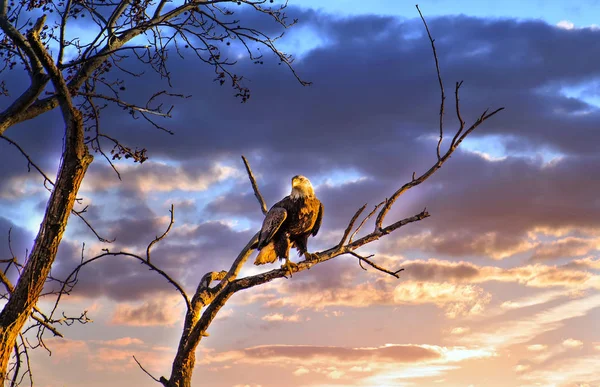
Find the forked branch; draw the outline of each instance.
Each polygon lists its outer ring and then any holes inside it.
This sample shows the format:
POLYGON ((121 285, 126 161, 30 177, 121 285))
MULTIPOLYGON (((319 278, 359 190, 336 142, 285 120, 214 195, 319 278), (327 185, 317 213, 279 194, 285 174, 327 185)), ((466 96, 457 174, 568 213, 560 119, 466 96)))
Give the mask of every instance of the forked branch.
POLYGON ((443 82, 441 77, 438 58, 434 41, 426 22, 417 4, 417 9, 426 29, 429 40, 431 44, 436 67, 436 71, 440 87, 441 100, 440 107, 440 117, 439 121, 440 135, 437 145, 437 162, 416 179, 414 172, 410 182, 406 183, 400 188, 385 202, 376 219, 375 230, 383 230, 382 225, 386 215, 390 210, 395 201, 403 194, 410 189, 420 184, 426 180, 438 170, 450 157, 466 137, 482 123, 504 109, 504 107, 498 108, 491 112, 486 109, 476 121, 463 133, 465 125, 460 112, 459 97, 459 90, 463 82, 457 82, 455 90, 456 106, 456 112, 460 125, 447 151, 442 156, 440 149, 443 138, 443 119, 445 96, 443 82))

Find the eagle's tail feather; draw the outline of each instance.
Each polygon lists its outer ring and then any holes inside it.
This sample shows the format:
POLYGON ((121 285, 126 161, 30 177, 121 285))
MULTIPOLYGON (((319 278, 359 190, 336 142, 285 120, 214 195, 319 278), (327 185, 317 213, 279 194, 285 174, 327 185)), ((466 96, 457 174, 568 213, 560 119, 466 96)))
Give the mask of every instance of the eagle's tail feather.
POLYGON ((254 263, 256 265, 260 265, 270 263, 274 263, 277 259, 277 254, 276 254, 273 241, 271 241, 259 251, 259 253, 254 263))

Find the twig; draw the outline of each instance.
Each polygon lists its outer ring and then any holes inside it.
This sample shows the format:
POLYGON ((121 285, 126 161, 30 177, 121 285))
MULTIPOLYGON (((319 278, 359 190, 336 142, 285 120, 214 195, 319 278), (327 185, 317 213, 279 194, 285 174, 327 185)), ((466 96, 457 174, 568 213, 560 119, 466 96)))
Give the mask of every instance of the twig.
POLYGON ((17 378, 20 370, 21 362, 20 352, 19 348, 18 341, 15 340, 14 346, 13 346, 15 354, 15 367, 10 385, 10 387, 17 387, 18 383, 17 382, 17 378))
POLYGON ((340 241, 337 246, 340 248, 343 246, 350 233, 351 232, 355 222, 362 212, 363 212, 367 205, 367 203, 366 203, 361 207, 359 208, 351 219, 340 241))
POLYGON ((162 240, 170 231, 174 223, 174 206, 172 203, 169 211, 170 213, 170 221, 168 226, 164 233, 160 236, 158 236, 147 246, 146 253, 146 258, 148 263, 150 263, 150 251, 154 244, 155 244, 162 240))
POLYGON ((19 382, 19 384, 21 383, 25 375, 29 375, 30 385, 31 387, 34 386, 33 376, 31 368, 30 359, 26 341, 24 339, 23 334, 19 334, 23 348, 23 352, 25 356, 26 361, 27 371, 23 373, 23 375, 19 382))
POLYGON ((246 158, 243 155, 241 156, 245 166, 254 191, 255 196, 259 202, 262 211, 265 216, 268 212, 266 204, 260 192, 254 176, 249 164, 246 158))
POLYGON ((353 251, 350 251, 347 253, 359 259, 359 263, 361 260, 365 262, 374 268, 385 273, 395 277, 399 279, 399 277, 398 273, 404 270, 405 269, 400 269, 394 272, 391 271, 380 266, 379 266, 370 260, 369 258, 373 257, 373 255, 372 255, 365 257, 362 256, 353 251))
POLYGON ((137 259, 143 264, 149 267, 153 271, 155 271, 168 281, 172 286, 174 286, 184 299, 188 308, 192 308, 188 297, 184 289, 164 271, 153 264, 149 262, 145 258, 135 254, 123 251, 113 252, 105 249, 105 252, 81 263, 72 271, 64 282, 63 287, 55 304, 55 309, 60 299, 60 295, 64 292, 66 285, 73 277, 77 275, 81 268, 95 261, 108 256, 125 256, 137 259))
POLYGON ((22 155, 27 159, 28 163, 28 168, 29 170, 29 166, 33 166, 35 170, 36 170, 41 174, 44 179, 44 183, 49 182, 54 187, 54 183, 43 171, 29 156, 16 142, 9 138, 1 134, 0 133, 0 137, 17 148, 22 155))
MULTIPOLYGON (((58 330, 51 325, 49 320, 41 311, 37 306, 33 306, 33 311, 37 312, 44 317, 44 320, 32 314, 29 316, 34 320, 38 322, 38 323, 51 331, 55 336, 64 337, 58 330)), ((11 294, 14 292, 14 287, 11 282, 8 278, 4 273, 5 272, 0 271, 0 281, 5 287, 8 293, 11 294)))
POLYGON ((440 138, 437 145, 437 162, 416 179, 414 172, 410 182, 406 183, 395 192, 385 203, 377 216, 375 224, 375 231, 383 232, 383 222, 385 217, 396 200, 404 193, 410 189, 422 183, 437 171, 450 157, 464 139, 483 122, 505 108, 501 107, 489 114, 487 109, 483 113, 465 132, 461 134, 464 127, 460 113, 460 109, 458 99, 458 90, 462 84, 462 82, 457 83, 455 92, 457 97, 457 115, 461 121, 461 125, 451 144, 445 153, 441 155, 440 150, 443 134, 443 116, 445 96, 444 92, 443 83, 440 73, 438 59, 435 47, 435 41, 432 37, 427 24, 417 4, 417 9, 425 26, 431 44, 436 65, 436 70, 442 96, 440 107, 440 138))
POLYGON ((162 383, 161 380, 158 379, 148 372, 141 364, 136 358, 133 354, 132 356, 133 358, 138 365, 141 369, 143 371, 155 381, 159 383, 162 383))
POLYGON ((455 91, 455 103, 457 119, 459 120, 459 125, 460 123, 459 129, 452 140, 451 144, 451 148, 455 144, 457 139, 460 135, 463 130, 465 125, 465 121, 462 118, 461 112, 460 111, 459 94, 459 90, 463 83, 463 81, 459 81, 461 82, 456 82, 455 91))
POLYGON ((45 328, 51 331, 54 335, 59 337, 64 338, 64 335, 61 333, 54 327, 47 322, 40 318, 32 314, 30 317, 34 320, 36 321, 45 328))
POLYGON ((351 243, 353 239, 367 221, 372 217, 379 207, 383 205, 385 201, 380 202, 382 203, 377 204, 374 208, 362 221, 350 237, 348 242, 351 243))
POLYGON ((102 237, 98 233, 93 227, 83 216, 80 211, 73 210, 70 212, 80 218, 85 224, 93 233, 100 242, 108 243, 112 243, 117 239, 115 238, 111 239, 107 239, 102 237))
POLYGON ((443 139, 443 120, 445 100, 445 95, 443 83, 440 72, 439 63, 435 45, 434 43, 435 41, 432 37, 430 31, 418 5, 416 7, 422 20, 425 27, 431 44, 434 57, 435 61, 436 71, 441 93, 441 98, 439 118, 439 129, 440 135, 439 140, 437 146, 437 156, 439 162, 441 159, 440 147, 443 139))
POLYGON ((187 294, 181 285, 165 272, 150 261, 150 250, 152 246, 163 239, 170 231, 174 222, 174 206, 172 205, 170 210, 171 218, 169 225, 164 233, 149 243, 146 250, 146 257, 142 257, 136 254, 123 251, 112 252, 105 248, 103 253, 84 261, 83 258, 83 249, 82 252, 82 261, 69 275, 63 282, 62 286, 50 316, 52 316, 57 308, 59 302, 62 296, 66 292, 67 286, 75 281, 81 269, 85 266, 95 261, 108 256, 127 256, 138 260, 143 264, 149 267, 151 271, 155 271, 168 281, 181 295, 185 301, 188 310, 192 309, 191 303, 187 294))

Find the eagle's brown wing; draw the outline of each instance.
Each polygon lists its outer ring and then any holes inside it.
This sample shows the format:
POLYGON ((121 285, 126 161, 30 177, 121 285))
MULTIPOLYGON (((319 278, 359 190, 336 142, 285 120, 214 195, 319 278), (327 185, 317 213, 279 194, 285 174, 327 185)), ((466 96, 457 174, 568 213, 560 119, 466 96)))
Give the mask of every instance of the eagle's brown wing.
POLYGON ((260 249, 269 243, 273 237, 287 217, 287 212, 284 208, 280 207, 274 207, 269 210, 263 222, 261 230, 259 235, 258 246, 257 248, 260 249))
POLYGON ((324 209, 322 203, 319 203, 319 207, 318 214, 317 218, 313 227, 311 233, 313 236, 316 236, 320 228, 322 221, 324 209))

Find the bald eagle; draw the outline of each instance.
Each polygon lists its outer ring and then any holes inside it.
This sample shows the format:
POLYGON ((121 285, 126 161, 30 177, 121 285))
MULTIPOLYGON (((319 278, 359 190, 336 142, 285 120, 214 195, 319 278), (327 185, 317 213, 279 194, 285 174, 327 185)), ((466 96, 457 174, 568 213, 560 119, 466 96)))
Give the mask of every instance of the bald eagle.
POLYGON ((323 206, 314 194, 314 190, 309 180, 305 176, 297 175, 292 178, 292 187, 291 194, 275 204, 268 212, 263 222, 258 241, 257 249, 260 250, 254 264, 259 265, 275 262, 276 258, 285 259, 284 267, 291 273, 292 264, 289 260, 289 252, 291 246, 297 248, 300 256, 304 255, 309 260, 313 259, 313 255, 307 251, 307 243, 310 235, 316 236, 321 225, 323 214, 323 206))

